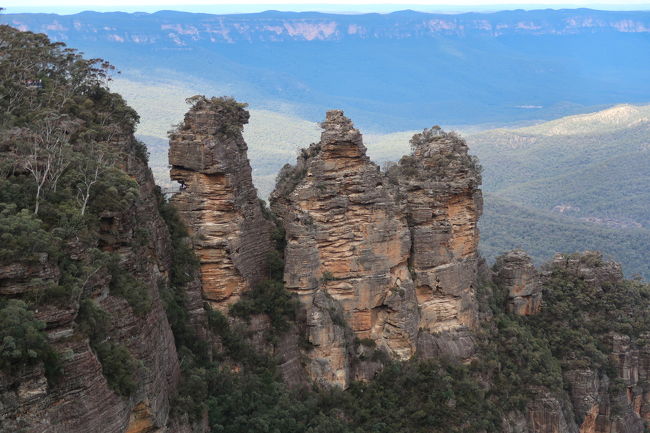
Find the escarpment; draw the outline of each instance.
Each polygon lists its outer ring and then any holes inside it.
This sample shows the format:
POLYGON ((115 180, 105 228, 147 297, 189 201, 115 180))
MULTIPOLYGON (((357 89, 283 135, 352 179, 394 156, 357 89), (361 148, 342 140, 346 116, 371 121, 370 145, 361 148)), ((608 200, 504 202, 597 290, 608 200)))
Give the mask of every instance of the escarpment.
POLYGON ((468 331, 477 325, 477 307, 475 298, 478 258, 478 230, 476 226, 481 210, 480 175, 463 142, 455 136, 427 131, 414 137, 414 152, 386 175, 366 155, 361 135, 341 111, 329 111, 323 125, 321 141, 302 151, 295 166, 287 166, 281 171, 270 203, 286 232, 285 282, 288 289, 297 293, 307 311, 307 334, 313 349, 309 352, 311 377, 345 386, 350 378, 351 346, 345 330, 358 339, 369 339, 395 359, 408 360, 419 352, 423 357, 443 354, 464 358, 471 354, 473 343, 468 331), (333 302, 341 306, 342 316, 336 316, 332 307, 322 307, 333 302))
MULTIPOLYGON (((168 231, 158 212, 158 200, 152 175, 145 161, 136 156, 137 143, 127 128, 105 144, 119 155, 112 169, 134 182, 128 196, 117 208, 100 211, 97 236, 79 221, 55 238, 49 238, 62 253, 40 254, 40 262, 16 261, 2 266, 0 274, 3 302, 23 301, 29 305, 34 302, 34 318, 44 323, 48 342, 58 355, 60 372, 57 378, 47 380, 46 373, 54 361, 25 366, 13 374, 0 371, 0 432, 137 433, 156 431, 165 427, 180 373, 174 340, 158 290, 168 284, 170 267, 170 244, 168 231), (121 367, 129 370, 116 373, 121 367), (115 374, 124 374, 120 380, 115 374)), ((44 210, 52 209, 54 204, 44 203, 44 210)))
POLYGON ((643 426, 650 418, 648 387, 648 370, 650 350, 648 328, 648 285, 624 280, 619 264, 604 260, 601 253, 558 254, 538 272, 523 251, 515 250, 498 258, 494 268, 494 281, 504 292, 505 309, 511 314, 520 317, 519 325, 530 326, 536 344, 547 344, 555 360, 558 375, 555 387, 548 381, 528 380, 528 400, 523 411, 515 412, 504 418, 504 431, 536 432, 545 431, 573 433, 604 433, 619 432, 642 433, 648 428, 643 426))
POLYGON ((247 146, 241 134, 241 129, 248 121, 249 115, 244 106, 229 98, 206 98, 197 96, 188 100, 192 105, 183 122, 170 136, 169 161, 171 166, 171 177, 182 185, 180 192, 174 195, 172 201, 190 231, 200 263, 203 298, 215 308, 225 311, 228 305, 235 303, 245 291, 265 276, 267 255, 271 249, 270 233, 273 225, 264 218, 257 194, 252 182, 250 165, 247 156, 247 146))
MULTIPOLYGON (((47 50, 7 50, 0 58, 1 69, 18 68, 7 75, 40 73, 48 77, 26 89, 14 80, 1 85, 31 95, 25 100, 0 99, 0 431, 35 433, 203 433, 209 431, 385 431, 553 433, 642 433, 650 417, 650 284, 624 279, 620 266, 597 253, 560 254, 538 270, 523 250, 501 255, 490 271, 479 256, 477 224, 482 208, 480 167, 461 138, 434 127, 412 137, 412 153, 383 171, 367 157, 361 134, 341 111, 327 112, 320 141, 301 151, 295 165, 282 168, 269 210, 257 199, 241 129, 249 118, 244 105, 229 98, 193 97, 183 123, 170 134, 172 174, 182 187, 169 202, 158 192, 146 163, 146 148, 133 137, 137 116, 120 97, 99 84, 104 75, 71 51, 53 43, 47 50), (62 92, 69 96, 64 106, 57 103, 62 92)), ((28 46, 49 47, 41 36, 0 27, 0 38, 28 46)))

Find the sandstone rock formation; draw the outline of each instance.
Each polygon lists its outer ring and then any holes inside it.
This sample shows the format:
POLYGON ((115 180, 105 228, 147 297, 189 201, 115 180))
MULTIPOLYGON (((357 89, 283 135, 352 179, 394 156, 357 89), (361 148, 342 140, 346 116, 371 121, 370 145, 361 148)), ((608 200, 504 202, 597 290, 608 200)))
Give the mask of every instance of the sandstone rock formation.
POLYGON ((529 315, 536 314, 541 307, 542 299, 542 289, 540 277, 535 268, 530 257, 523 250, 515 250, 498 257, 494 267, 494 279, 496 283, 508 290, 508 295, 506 308, 508 312, 518 315, 529 315))
POLYGON ((341 111, 330 111, 322 125, 324 129, 320 142, 303 151, 295 167, 285 167, 279 176, 278 186, 271 199, 273 209, 283 222, 286 231, 285 270, 285 287, 297 293, 307 309, 308 338, 314 349, 309 353, 312 361, 308 368, 312 376, 322 381, 346 386, 349 380, 348 342, 345 335, 348 326, 357 338, 370 338, 398 359, 408 359, 416 352, 415 341, 417 334, 417 306, 407 262, 410 248, 410 237, 405 218, 400 212, 379 169, 366 155, 361 136, 341 111))
MULTIPOLYGON (((163 429, 167 423, 171 399, 174 394, 180 373, 174 340, 158 291, 159 286, 167 283, 170 263, 170 243, 168 231, 158 212, 153 177, 145 162, 134 156, 135 139, 126 131, 109 144, 124 152, 118 166, 138 183, 138 199, 122 210, 104 214, 101 222, 99 244, 91 246, 118 254, 120 271, 128 274, 144 285, 151 300, 150 309, 143 315, 135 313, 124 298, 112 295, 109 286, 111 278, 103 267, 97 268, 86 281, 79 296, 90 299, 110 315, 111 319, 106 332, 112 342, 122 344, 141 365, 136 373, 137 389, 128 399, 111 390, 102 372, 102 367, 85 334, 79 330, 75 320, 79 312, 78 300, 61 306, 51 302, 37 309, 36 317, 45 323, 49 340, 61 357, 63 375, 56 384, 49 384, 40 365, 24 369, 14 376, 0 373, 0 431, 35 433, 78 433, 95 432, 118 433, 142 433, 163 429), (137 234, 147 232, 148 236, 136 239, 137 234)), ((39 288, 32 280, 36 276, 42 281, 58 282, 62 272, 45 255, 37 266, 16 263, 7 267, 9 271, 0 273, 1 294, 33 296, 39 288)), ((92 253, 85 245, 70 243, 66 252, 75 266, 93 265, 92 253)))
POLYGON ((302 151, 295 166, 284 166, 270 201, 286 232, 285 269, 286 287, 298 294, 307 311, 307 334, 313 349, 308 353, 310 360, 308 367, 311 377, 323 382, 346 386, 350 378, 351 338, 370 339, 393 358, 405 360, 419 352, 425 356, 441 353, 465 358, 471 352, 472 342, 467 331, 477 324, 477 310, 474 292, 478 265, 478 231, 476 224, 481 211, 480 175, 463 142, 454 135, 427 131, 413 137, 414 154, 406 158, 387 177, 368 159, 361 135, 340 110, 327 113, 320 142, 302 151))
POLYGON ((241 129, 248 121, 249 115, 242 104, 228 98, 207 98, 197 96, 188 100, 192 105, 183 122, 170 136, 169 162, 172 166, 170 176, 181 184, 181 191, 174 196, 172 201, 192 234, 195 249, 200 260, 203 298, 215 308, 223 310, 238 300, 241 294, 265 276, 267 255, 271 249, 270 233, 273 225, 264 218, 251 177, 251 169, 247 156, 247 146, 242 137, 241 129))
MULTIPOLYGON (((635 338, 612 331, 607 335, 611 361, 616 372, 603 372, 591 367, 570 369, 564 373, 565 380, 570 386, 569 394, 576 416, 580 422, 580 433, 600 433, 621 432, 640 433, 644 431, 644 423, 650 419, 650 395, 647 384, 650 379, 650 335, 644 334, 635 338), (613 373, 614 377, 607 376, 613 373)), ((578 278, 594 291, 594 297, 600 291, 608 291, 612 285, 623 283, 623 275, 620 264, 604 259, 602 253, 594 251, 587 251, 583 253, 569 254, 557 254, 544 269, 543 278, 551 278, 554 273, 561 272, 578 278)))
MULTIPOLYGON (((592 365, 583 365, 567 362, 563 372, 563 378, 567 391, 553 393, 541 390, 527 404, 524 413, 515 414, 507 420, 505 431, 527 433, 542 432, 575 433, 610 433, 615 432, 644 433, 644 423, 650 419, 650 396, 647 391, 648 369, 650 362, 650 336, 642 335, 634 339, 627 335, 611 332, 605 336, 613 370, 605 370, 592 365)), ((587 285, 593 296, 598 296, 598 291, 607 290, 614 284, 621 284, 623 277, 618 263, 604 260, 601 253, 588 251, 580 254, 557 254, 550 263, 544 266, 540 276, 543 284, 557 273, 587 285)), ((517 282, 529 284, 531 275, 535 275, 527 257, 522 251, 514 251, 500 257, 495 268, 497 281, 507 287, 515 287, 517 282)), ((527 310, 527 304, 522 302, 523 310, 527 310)), ((518 314, 515 303, 513 313, 518 314)))
POLYGON ((409 262, 416 288, 416 293, 420 314, 418 328, 427 331, 420 334, 420 355, 450 354, 463 359, 471 354, 472 338, 468 331, 478 325, 478 311, 475 293, 479 263, 478 245, 479 235, 477 224, 482 211, 482 195, 479 186, 481 182, 480 169, 475 158, 468 155, 468 149, 464 141, 453 133, 446 133, 437 126, 414 135, 411 141, 412 154, 402 158, 397 166, 389 170, 388 176, 398 187, 397 197, 403 206, 411 233, 412 244, 409 262))

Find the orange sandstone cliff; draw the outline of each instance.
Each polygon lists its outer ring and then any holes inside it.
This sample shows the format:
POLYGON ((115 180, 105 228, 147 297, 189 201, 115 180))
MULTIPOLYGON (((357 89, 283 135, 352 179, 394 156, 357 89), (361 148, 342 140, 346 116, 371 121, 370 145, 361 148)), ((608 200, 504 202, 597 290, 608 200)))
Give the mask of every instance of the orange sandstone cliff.
POLYGON ((189 229, 200 263, 203 298, 211 304, 213 308, 224 310, 239 299, 240 295, 265 276, 267 256, 271 248, 270 236, 272 225, 264 217, 251 176, 251 169, 247 156, 247 146, 241 134, 242 126, 248 122, 249 115, 244 106, 229 98, 215 98, 195 97, 188 100, 192 105, 183 122, 170 136, 169 160, 171 167, 171 178, 181 183, 181 191, 173 196, 172 202, 189 229))

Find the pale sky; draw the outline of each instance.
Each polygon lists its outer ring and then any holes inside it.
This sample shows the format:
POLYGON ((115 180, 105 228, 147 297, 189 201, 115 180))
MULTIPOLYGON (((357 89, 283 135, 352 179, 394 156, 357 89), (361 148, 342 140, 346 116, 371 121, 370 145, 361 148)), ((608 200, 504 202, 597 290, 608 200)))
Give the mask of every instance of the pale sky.
POLYGON ((650 0, 604 0, 600 1, 578 0, 428 0, 409 0, 401 2, 394 0, 328 0, 324 2, 297 0, 240 0, 235 3, 231 0, 190 0, 184 3, 177 0, 135 0, 131 2, 124 0, 0 0, 0 6, 5 7, 7 13, 26 12, 54 12, 71 13, 87 10, 107 11, 111 10, 134 11, 139 10, 149 12, 164 9, 184 10, 196 12, 201 11, 214 13, 253 12, 271 9, 304 11, 309 10, 361 12, 375 11, 382 12, 389 12, 394 10, 411 9, 432 11, 436 10, 443 11, 496 10, 521 8, 532 9, 547 7, 590 7, 596 9, 618 9, 622 10, 639 9, 650 9, 650 0))

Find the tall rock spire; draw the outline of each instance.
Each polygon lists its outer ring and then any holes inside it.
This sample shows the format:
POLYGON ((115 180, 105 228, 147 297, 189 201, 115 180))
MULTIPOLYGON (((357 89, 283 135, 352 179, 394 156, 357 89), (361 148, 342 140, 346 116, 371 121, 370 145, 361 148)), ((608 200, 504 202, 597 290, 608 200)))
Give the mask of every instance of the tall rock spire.
POLYGON ((283 222, 287 241, 285 253, 285 282, 288 289, 298 294, 307 310, 307 337, 313 348, 308 354, 310 360, 307 369, 313 379, 346 386, 351 377, 349 353, 349 340, 354 337, 374 340, 378 346, 399 359, 408 359, 414 354, 417 331, 417 309, 414 289, 407 265, 410 248, 410 237, 406 221, 393 198, 379 169, 366 155, 361 135, 340 110, 327 112, 320 142, 303 151, 295 167, 285 167, 279 176, 278 185, 271 199, 273 209, 283 222))
POLYGON ((327 112, 320 141, 301 152, 295 166, 284 166, 270 202, 286 231, 285 278, 286 287, 299 295, 306 309, 307 337, 312 346, 308 353, 307 371, 313 379, 346 387, 351 379, 364 379, 368 371, 357 362, 352 362, 356 350, 353 341, 369 340, 392 358, 404 360, 419 354, 426 356, 441 354, 469 358, 474 347, 471 330, 479 321, 475 294, 478 262, 478 231, 476 225, 481 212, 480 173, 475 160, 468 156, 465 143, 453 134, 446 134, 435 128, 414 136, 412 142, 413 154, 405 157, 385 174, 367 157, 361 134, 339 110, 327 112))
POLYGON ((247 155, 247 147, 241 132, 249 117, 244 105, 230 98, 206 98, 202 96, 196 96, 188 100, 192 105, 181 125, 170 134, 169 161, 171 165, 171 178, 181 183, 181 191, 173 197, 172 202, 189 228, 200 263, 203 297, 215 308, 224 310, 227 306, 237 301, 242 293, 265 277, 267 255, 272 248, 270 237, 272 223, 265 219, 251 177, 251 169, 247 155))
POLYGON ((412 247, 409 262, 414 280, 420 314, 418 328, 424 331, 420 333, 418 347, 421 356, 431 356, 442 353, 463 358, 470 355, 473 345, 470 330, 476 326, 478 321, 478 311, 475 290, 477 285, 479 232, 477 226, 482 210, 482 203, 480 167, 475 158, 468 155, 468 148, 464 141, 453 133, 446 133, 438 127, 433 127, 413 136, 411 140, 412 154, 401 159, 398 165, 391 169, 387 175, 398 185, 399 197, 403 205, 411 233, 412 247))

